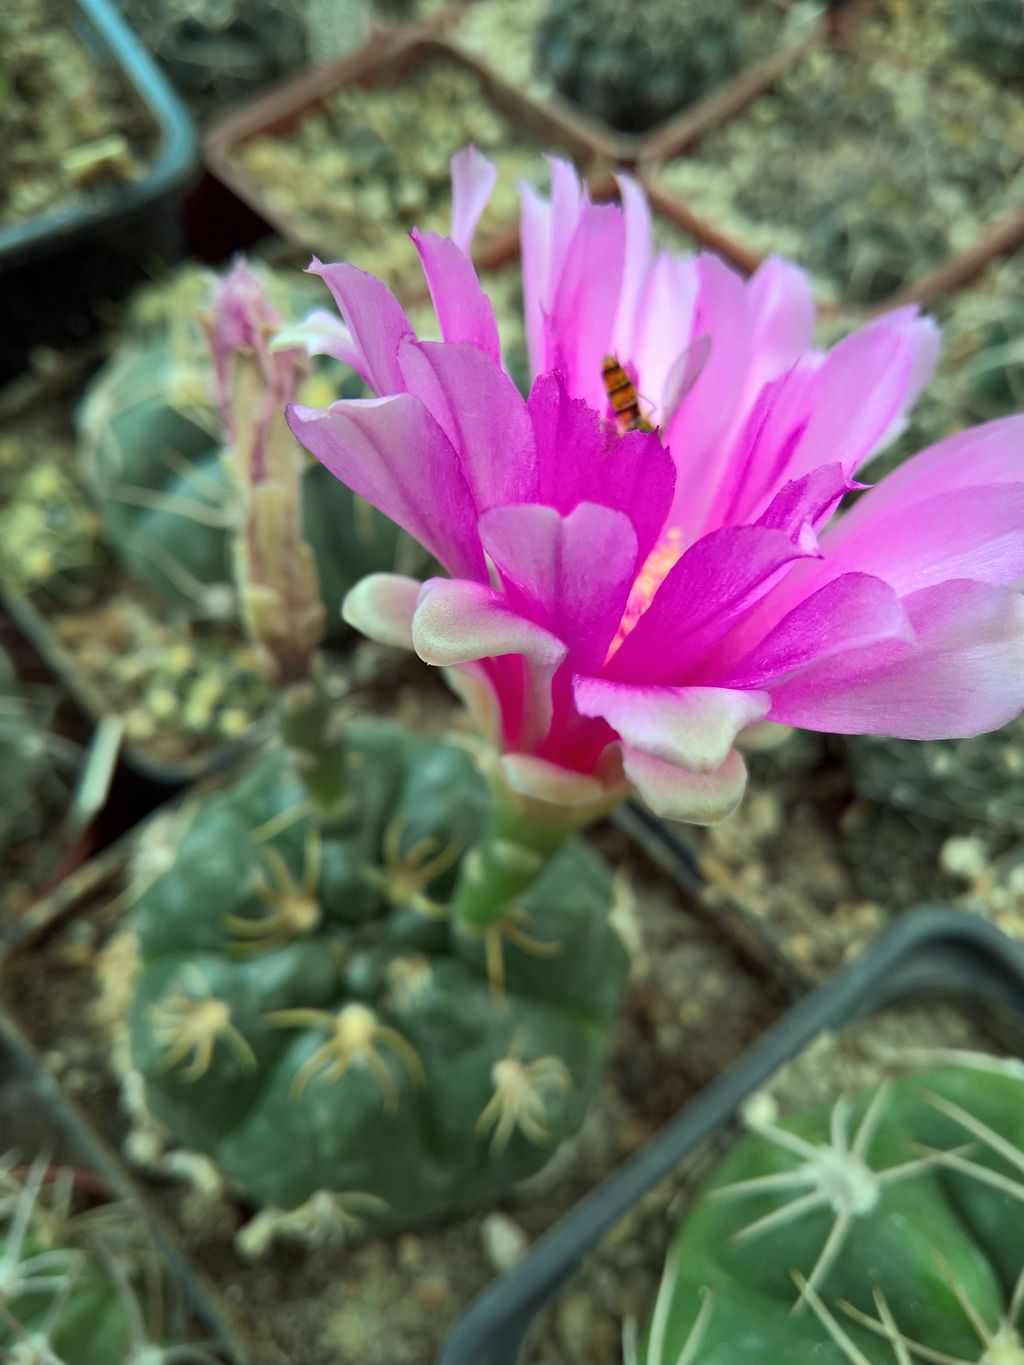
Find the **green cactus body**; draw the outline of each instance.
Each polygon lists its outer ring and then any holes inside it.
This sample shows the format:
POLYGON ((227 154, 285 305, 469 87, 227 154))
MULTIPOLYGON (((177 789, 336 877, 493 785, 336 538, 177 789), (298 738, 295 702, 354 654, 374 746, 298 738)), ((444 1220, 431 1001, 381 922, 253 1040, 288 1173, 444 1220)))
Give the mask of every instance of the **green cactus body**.
POLYGON ((1024 80, 1024 0, 951 0, 950 7, 954 31, 962 52, 997 76, 1024 80))
POLYGON ((982 1365, 1024 1365, 1024 1238, 1024 1065, 990 1060, 988 1065, 945 1065, 884 1084, 869 1094, 775 1122, 772 1112, 751 1113, 752 1132, 734 1146, 702 1187, 678 1235, 641 1358, 647 1365, 775 1365, 782 1361, 812 1361, 827 1365, 905 1365, 911 1358, 982 1365))
POLYGON ((641 132, 709 93, 736 70, 741 59, 738 31, 739 7, 735 0, 691 0, 683 6, 676 2, 623 5, 617 0, 551 0, 535 35, 537 67, 552 80, 559 91, 615 127, 630 132, 641 132))
POLYGON ((143 893, 135 910, 143 963, 131 1022, 133 1060, 146 1080, 149 1107, 185 1144, 206 1152, 255 1199, 290 1210, 329 1190, 354 1221, 389 1227, 485 1197, 536 1170, 578 1126, 598 1077, 609 1024, 616 1011, 626 972, 626 955, 608 922, 611 878, 599 858, 580 842, 570 842, 547 863, 506 927, 500 984, 485 939, 456 929, 445 912, 460 853, 472 846, 487 822, 488 789, 465 750, 377 725, 354 727, 344 741, 347 799, 334 817, 318 817, 286 751, 270 750, 241 780, 197 809, 170 868, 143 893))
POLYGON ((200 1346, 159 1344, 168 1323, 164 1317, 166 1284, 161 1283, 162 1269, 140 1218, 128 1218, 115 1206, 97 1208, 81 1220, 75 1210, 74 1173, 50 1166, 46 1158, 37 1158, 25 1172, 10 1156, 0 1159, 0 1358, 8 1365, 158 1365, 173 1361, 186 1365, 214 1365, 214 1358, 200 1346))
MULTIPOLYGON (((234 602, 231 542, 237 523, 237 506, 223 458, 223 431, 212 388, 212 363, 200 319, 211 300, 211 277, 191 268, 137 302, 132 327, 88 389, 77 414, 78 439, 84 469, 111 547, 131 574, 195 616, 225 617, 234 602)), ((358 499, 318 465, 310 464, 305 476, 305 519, 331 632, 342 632, 338 606, 350 586, 366 573, 416 567, 416 548, 395 526, 358 499)), ((312 307, 319 298, 289 294, 267 274, 268 289, 283 316, 312 307)), ((352 376, 341 393, 327 397, 363 394, 362 380, 352 376)))

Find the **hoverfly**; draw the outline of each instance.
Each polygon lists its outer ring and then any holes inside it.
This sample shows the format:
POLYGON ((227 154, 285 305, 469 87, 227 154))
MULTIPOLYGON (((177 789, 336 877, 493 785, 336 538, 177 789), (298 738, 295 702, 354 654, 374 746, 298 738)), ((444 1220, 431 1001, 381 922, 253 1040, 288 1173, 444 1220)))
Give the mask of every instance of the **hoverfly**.
POLYGON ((620 436, 632 431, 652 432, 654 428, 648 419, 642 415, 639 399, 633 382, 615 355, 606 354, 602 366, 602 377, 609 402, 615 414, 616 423, 620 436))

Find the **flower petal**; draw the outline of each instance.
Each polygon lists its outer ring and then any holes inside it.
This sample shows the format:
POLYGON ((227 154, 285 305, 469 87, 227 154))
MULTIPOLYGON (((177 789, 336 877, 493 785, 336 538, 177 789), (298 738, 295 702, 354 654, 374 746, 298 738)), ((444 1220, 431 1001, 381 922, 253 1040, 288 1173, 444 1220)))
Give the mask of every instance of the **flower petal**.
POLYGON ((899 598, 887 583, 863 573, 848 573, 836 579, 802 601, 752 649, 720 678, 723 686, 753 688, 764 687, 786 679, 800 669, 854 649, 889 641, 911 644, 915 636, 899 598))
POLYGON ((746 768, 740 753, 734 748, 719 768, 703 773, 694 773, 624 745, 623 752, 623 765, 625 773, 647 805, 655 814, 663 818, 701 825, 717 824, 739 806, 746 784, 746 768))
POLYGON ((545 321, 546 334, 550 338, 547 351, 552 360, 550 367, 561 370, 573 395, 585 398, 598 411, 604 402, 602 363, 614 327, 625 261, 625 222, 618 205, 592 203, 585 198, 580 210, 579 221, 554 292, 550 312, 545 321))
POLYGON ((536 379, 527 405, 536 443, 537 477, 535 499, 568 514, 581 502, 593 502, 627 513, 637 536, 639 560, 643 563, 661 535, 671 503, 675 477, 675 465, 655 434, 636 432, 617 439, 602 430, 597 414, 582 400, 570 397, 560 376, 553 374, 536 379))
POLYGON ((695 772, 711 772, 724 763, 741 729, 765 718, 770 708, 770 698, 766 692, 707 687, 634 686, 594 677, 574 678, 574 696, 578 710, 585 716, 604 718, 630 748, 695 772))
POLYGON ((626 357, 633 356, 635 324, 640 293, 650 268, 651 258, 651 215, 646 196, 637 182, 628 174, 620 172, 615 175, 621 198, 625 226, 624 265, 616 317, 612 332, 612 349, 617 356, 626 357))
POLYGON ((375 573, 363 578, 350 589, 342 603, 341 612, 344 620, 355 629, 378 643, 413 650, 412 620, 418 601, 421 585, 420 581, 401 575, 386 573, 375 573))
POLYGON ((531 373, 538 374, 550 370, 556 361, 547 352, 548 340, 544 320, 549 313, 568 250, 579 220, 583 199, 579 181, 572 164, 553 157, 547 157, 551 178, 551 202, 544 201, 526 181, 520 183, 521 213, 520 250, 522 265, 525 318, 531 373))
POLYGON ((911 508, 931 496, 973 486, 1024 482, 1024 413, 1001 419, 958 433, 935 444, 904 462, 854 505, 828 533, 828 545, 834 549, 863 524, 883 515, 911 508))
POLYGON ((320 355, 329 356, 355 369, 359 369, 362 363, 362 356, 348 328, 335 314, 323 309, 314 309, 303 320, 278 332, 271 341, 270 350, 278 351, 301 347, 309 357, 320 355))
POLYGON ((476 228, 489 199, 497 178, 497 167, 471 143, 453 154, 450 161, 452 193, 451 239, 460 252, 469 255, 476 228))
POLYGON ((963 738, 998 728, 1018 716, 1024 708, 1024 597, 1006 588, 956 579, 912 594, 902 602, 916 637, 915 645, 880 657, 876 647, 843 653, 795 675, 792 680, 773 690, 772 720, 809 729, 840 733, 870 733, 908 739, 963 738))
POLYGON ((821 544, 826 556, 806 577, 816 587, 821 581, 855 569, 881 577, 901 595, 952 578, 969 578, 995 584, 1011 584, 1024 576, 1024 482, 961 488, 929 497, 907 507, 889 507, 879 518, 863 517, 847 535, 834 537, 826 531, 821 544))
MULTIPOLYGON (((509 377, 495 360, 470 345, 404 340, 400 346, 399 359, 404 387, 420 399, 461 457, 463 471, 478 510, 532 498, 536 481, 533 431, 525 402, 509 377)), ((430 480, 426 469, 419 477, 430 480)))
POLYGON ((650 603, 603 670, 606 677, 624 681, 679 684, 704 663, 711 650, 757 600, 772 577, 786 565, 813 552, 780 530, 756 526, 722 528, 702 538, 685 552, 664 579, 650 603))
POLYGON ((500 339, 492 305, 482 288, 472 261, 452 240, 433 233, 423 233, 414 228, 410 235, 419 254, 442 336, 446 343, 470 343, 500 363, 500 339))
POLYGON ((390 398, 340 401, 323 410, 294 404, 285 409, 294 436, 342 482, 411 534, 454 575, 486 581, 487 574, 476 530, 477 510, 459 458, 445 434, 417 398, 405 393, 390 398))
POLYGON ((498 761, 505 783, 519 796, 560 806, 592 807, 603 802, 608 796, 608 790, 598 778, 565 768, 533 755, 517 753, 503 755, 498 761))
POLYGON ((776 257, 770 257, 763 262, 748 282, 747 293, 752 338, 751 355, 745 386, 748 401, 753 399, 765 383, 787 371, 795 360, 812 346, 815 309, 812 287, 808 276, 795 265, 776 257))
POLYGON ((894 435, 919 393, 937 355, 937 331, 929 319, 918 317, 915 308, 907 308, 885 315, 840 341, 828 354, 818 370, 808 422, 786 473, 794 478, 819 465, 838 460, 851 476, 884 441, 894 435))
POLYGON ((325 280, 348 328, 356 351, 355 366, 372 389, 381 396, 400 392, 403 388, 397 362, 398 344, 403 335, 413 335, 413 329, 403 309, 388 287, 375 277, 347 263, 324 264, 314 257, 307 272, 317 274, 325 280))
POLYGON ((413 620, 413 638, 416 651, 425 662, 446 667, 489 659, 501 665, 509 655, 522 659, 522 675, 515 674, 516 687, 510 686, 511 678, 502 673, 503 686, 499 686, 506 740, 514 747, 528 749, 539 744, 550 728, 553 707, 551 685, 555 673, 567 655, 566 645, 546 629, 510 610, 503 595, 480 583, 457 580, 433 579, 424 584, 413 620), (513 700, 520 711, 516 716, 508 715, 509 700, 513 700))
POLYGON ((598 669, 618 628, 637 569, 637 539, 629 518, 624 513, 591 503, 581 503, 565 517, 552 507, 528 504, 492 508, 481 517, 479 527, 482 544, 502 577, 511 607, 548 628, 566 644, 577 668, 586 671, 598 669))

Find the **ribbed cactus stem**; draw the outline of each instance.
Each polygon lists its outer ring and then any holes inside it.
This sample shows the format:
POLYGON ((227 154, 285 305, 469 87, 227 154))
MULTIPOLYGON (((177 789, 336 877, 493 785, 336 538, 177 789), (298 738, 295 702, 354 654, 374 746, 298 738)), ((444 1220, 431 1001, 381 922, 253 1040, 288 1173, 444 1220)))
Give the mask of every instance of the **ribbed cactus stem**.
POLYGON ((219 399, 227 432, 226 456, 239 502, 239 522, 234 544, 234 566, 244 625, 274 681, 289 683, 308 677, 312 659, 324 633, 325 619, 314 558, 303 529, 302 479, 306 458, 286 426, 284 412, 307 368, 305 359, 299 351, 271 351, 270 343, 281 322, 258 281, 243 263, 237 264, 218 290, 214 300, 211 336, 219 399))

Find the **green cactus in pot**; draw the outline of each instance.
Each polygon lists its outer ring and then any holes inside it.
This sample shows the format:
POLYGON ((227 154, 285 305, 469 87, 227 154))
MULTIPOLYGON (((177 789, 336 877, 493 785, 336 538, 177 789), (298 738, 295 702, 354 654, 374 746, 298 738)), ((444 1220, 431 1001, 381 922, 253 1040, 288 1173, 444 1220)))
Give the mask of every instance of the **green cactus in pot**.
POLYGON ((535 35, 536 65, 560 92, 616 128, 630 132, 641 132, 708 94, 736 70, 740 60, 738 29, 739 7, 735 0, 690 0, 683 5, 655 0, 629 6, 613 0, 550 0, 535 35))
POLYGON ((702 1186, 675 1242, 641 1350, 630 1340, 633 1359, 648 1365, 772 1365, 781 1360, 813 1360, 825 1365, 905 1365, 915 1359, 954 1365, 1020 1365, 1024 1360, 1024 1246, 1020 1234, 1024 1209, 1024 1065, 965 1053, 965 1064, 944 1064, 881 1084, 869 1093, 779 1119, 770 1100, 760 1096, 748 1109, 751 1133, 735 1145, 702 1186))
POLYGON ((164 1312, 167 1290, 165 1271, 138 1215, 114 1203, 85 1209, 77 1184, 88 1176, 90 1195, 96 1195, 93 1173, 52 1166, 46 1156, 22 1166, 12 1154, 0 1158, 0 1356, 7 1365, 173 1365, 215 1365, 217 1358, 199 1344, 176 1340, 164 1312))
POLYGON ((449 911, 458 878, 490 820, 490 787, 464 746, 413 736, 388 724, 348 724, 316 652, 324 622, 314 563, 300 519, 300 454, 284 423, 282 399, 301 357, 268 347, 271 326, 259 283, 240 265, 219 293, 211 331, 242 525, 234 563, 247 628, 281 694, 277 740, 236 782, 185 807, 169 847, 157 829, 141 846, 132 895, 140 964, 130 1026, 133 1065, 145 1082, 148 1109, 186 1145, 210 1156, 253 1200, 323 1220, 325 1204, 338 1227, 398 1225, 490 1195, 536 1170, 579 1124, 599 1074, 607 1033, 624 985, 627 958, 609 922, 612 881, 600 858, 578 841, 536 866, 528 887, 502 924, 475 933, 449 911))
POLYGON ((1024 80, 1024 0, 951 0, 950 9, 953 31, 962 52, 997 77, 1024 80))
MULTIPOLYGON (((213 367, 203 321, 210 307, 216 280, 207 272, 189 267, 137 298, 125 335, 87 389, 76 417, 81 462, 110 546, 129 572, 176 606, 200 618, 225 618, 235 609, 231 555, 237 524, 236 503, 224 457, 225 431, 213 387, 213 367)), ((320 466, 311 463, 303 474, 305 531, 313 546, 331 637, 342 633, 338 606, 348 588, 366 573, 415 562, 416 549, 396 527, 341 488, 320 466)), ((267 270, 258 274, 277 312, 285 318, 309 305, 309 297, 290 282, 284 286, 267 270)), ((323 388, 324 378, 307 372, 304 393, 323 388)), ((363 390, 357 375, 345 381, 351 392, 330 396, 354 396, 363 390)))

